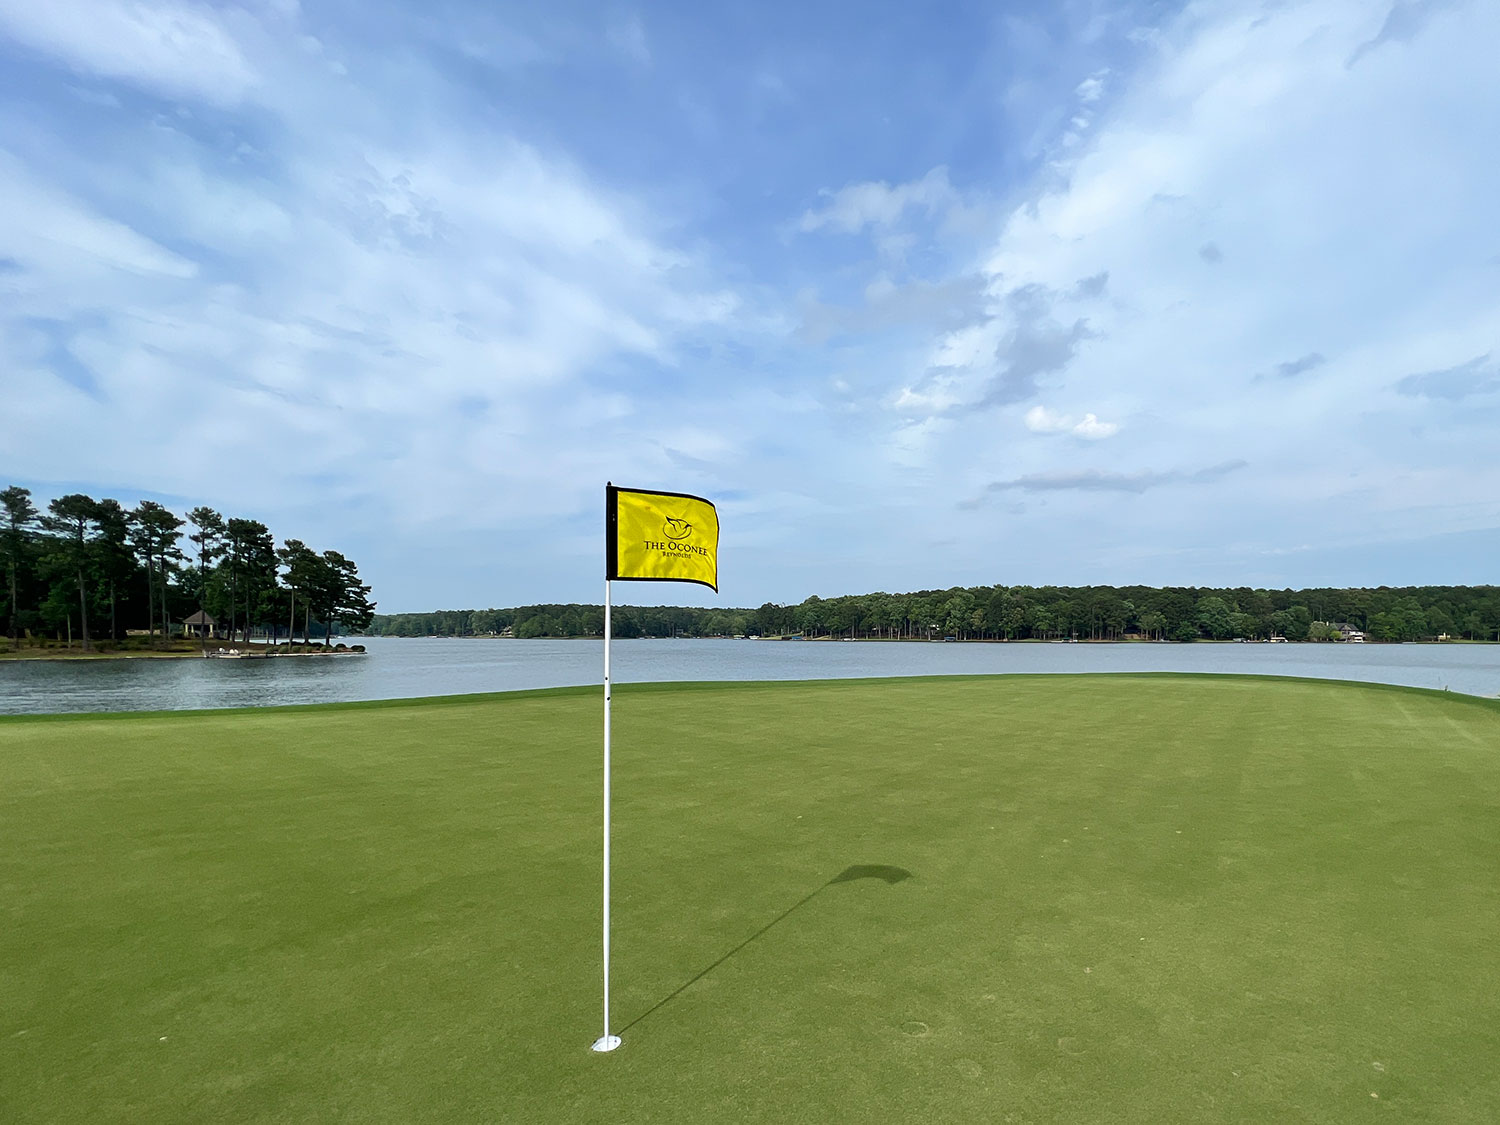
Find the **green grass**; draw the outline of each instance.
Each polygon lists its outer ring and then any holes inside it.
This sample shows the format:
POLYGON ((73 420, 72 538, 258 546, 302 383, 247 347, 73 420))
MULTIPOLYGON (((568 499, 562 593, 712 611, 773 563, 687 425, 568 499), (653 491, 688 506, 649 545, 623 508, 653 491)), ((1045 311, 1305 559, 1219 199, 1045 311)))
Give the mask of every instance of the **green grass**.
POLYGON ((618 688, 616 696, 615 1022, 625 1047, 605 1057, 586 1049, 599 1032, 599 700, 596 690, 256 711, 0 721, 0 1119, 7 1122, 390 1121, 1496 1121, 1500 1104, 1500 707, 1464 697, 1347 684, 1224 677, 1076 676, 618 688), (912 879, 828 882, 851 865, 896 865, 912 879))

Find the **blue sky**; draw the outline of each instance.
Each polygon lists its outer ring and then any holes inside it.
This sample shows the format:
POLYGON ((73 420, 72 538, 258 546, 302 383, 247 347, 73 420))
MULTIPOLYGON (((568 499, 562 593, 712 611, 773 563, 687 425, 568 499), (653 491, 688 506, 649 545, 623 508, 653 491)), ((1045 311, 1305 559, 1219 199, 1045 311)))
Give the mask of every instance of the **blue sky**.
POLYGON ((683 586, 633 586, 627 600, 749 605, 839 593, 993 583, 1272 585, 1496 582, 1500 547, 1500 80, 1493 62, 1500 8, 1487 0, 1274 0, 1212 3, 507 5, 131 0, 0 1, 0 482, 188 507, 204 503, 357 559, 384 611, 599 599, 603 482, 703 493, 718 502, 723 526, 720 597, 683 586))

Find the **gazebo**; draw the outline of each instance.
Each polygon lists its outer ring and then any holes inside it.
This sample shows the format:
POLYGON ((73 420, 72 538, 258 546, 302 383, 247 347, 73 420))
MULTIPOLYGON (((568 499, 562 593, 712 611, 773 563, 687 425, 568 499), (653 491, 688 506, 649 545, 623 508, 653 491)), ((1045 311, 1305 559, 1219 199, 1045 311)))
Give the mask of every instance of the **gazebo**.
POLYGON ((216 620, 204 611, 200 611, 184 619, 182 623, 184 627, 184 635, 202 638, 217 638, 216 620))

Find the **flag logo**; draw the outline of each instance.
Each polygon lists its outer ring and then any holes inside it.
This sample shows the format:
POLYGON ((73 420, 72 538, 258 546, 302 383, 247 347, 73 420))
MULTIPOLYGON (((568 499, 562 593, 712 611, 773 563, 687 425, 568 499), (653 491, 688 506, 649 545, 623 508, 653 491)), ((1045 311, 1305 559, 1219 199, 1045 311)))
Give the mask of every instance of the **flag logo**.
POLYGON ((719 526, 715 507, 709 500, 689 494, 618 488, 610 484, 606 490, 606 576, 607 580, 680 581, 703 584, 717 591, 717 553, 719 526))

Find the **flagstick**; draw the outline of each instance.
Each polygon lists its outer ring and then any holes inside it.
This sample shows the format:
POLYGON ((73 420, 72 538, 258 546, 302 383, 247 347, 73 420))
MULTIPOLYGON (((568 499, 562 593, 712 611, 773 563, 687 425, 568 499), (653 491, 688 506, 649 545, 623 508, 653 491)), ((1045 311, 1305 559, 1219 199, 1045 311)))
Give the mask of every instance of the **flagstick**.
POLYGON ((591 1045, 594 1052, 607 1052, 619 1048, 621 1037, 610 1034, 609 1001, 610 878, 610 651, 611 629, 611 582, 606 578, 604 609, 604 697, 603 868, 603 982, 604 1034, 591 1045))

